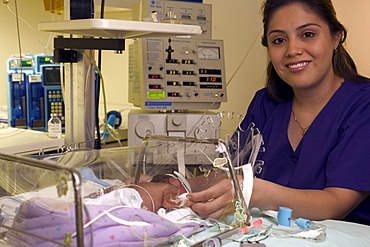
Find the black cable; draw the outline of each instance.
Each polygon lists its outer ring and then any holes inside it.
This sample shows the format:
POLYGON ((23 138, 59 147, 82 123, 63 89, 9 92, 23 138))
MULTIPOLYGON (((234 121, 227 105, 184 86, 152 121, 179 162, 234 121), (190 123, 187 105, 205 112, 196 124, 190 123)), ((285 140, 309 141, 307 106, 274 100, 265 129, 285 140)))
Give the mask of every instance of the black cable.
MULTIPOLYGON (((100 81, 101 79, 99 75, 97 75, 98 77, 95 81, 95 110, 95 118, 96 132, 95 147, 93 148, 97 149, 101 149, 101 139, 99 123, 99 105, 100 87, 100 81)), ((98 53, 98 69, 101 70, 101 50, 99 50, 98 53)))
POLYGON ((100 18, 103 19, 104 19, 105 5, 105 0, 102 0, 101 3, 101 9, 100 18))
MULTIPOLYGON (((100 89, 100 83, 101 79, 99 75, 98 81, 97 79, 96 82, 95 88, 96 96, 95 100, 96 106, 96 113, 95 117, 96 131, 97 138, 95 141, 95 149, 101 149, 101 139, 99 123, 99 109, 100 89)), ((105 0, 103 0, 101 1, 101 5, 100 18, 103 19, 104 19, 105 4, 105 0)), ((102 51, 100 50, 98 50, 98 68, 101 72, 102 55, 102 51)))

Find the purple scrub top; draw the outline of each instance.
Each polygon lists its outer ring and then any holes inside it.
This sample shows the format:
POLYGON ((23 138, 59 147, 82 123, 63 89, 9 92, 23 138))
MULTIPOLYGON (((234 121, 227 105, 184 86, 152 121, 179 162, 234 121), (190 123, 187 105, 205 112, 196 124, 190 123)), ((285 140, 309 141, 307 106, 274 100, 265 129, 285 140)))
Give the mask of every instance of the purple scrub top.
MULTIPOLYGON (((259 154, 258 159, 264 161, 262 173, 257 176, 284 186, 300 189, 323 189, 327 187, 337 187, 363 191, 370 191, 370 82, 354 83, 349 81, 345 81, 318 115, 305 134, 296 150, 292 148, 288 139, 287 131, 292 107, 292 101, 279 103, 268 97, 266 89, 258 90, 248 109, 247 114, 240 126, 245 130, 252 121, 263 135, 265 152, 259 154)), ((348 215, 344 220, 362 223, 370 225, 370 195, 348 215)))

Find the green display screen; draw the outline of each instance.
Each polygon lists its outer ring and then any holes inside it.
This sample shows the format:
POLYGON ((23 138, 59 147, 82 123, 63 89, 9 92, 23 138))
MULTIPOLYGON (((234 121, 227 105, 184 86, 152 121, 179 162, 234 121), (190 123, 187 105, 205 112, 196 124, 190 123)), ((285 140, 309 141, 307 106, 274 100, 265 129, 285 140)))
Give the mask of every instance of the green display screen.
POLYGON ((32 67, 32 61, 24 60, 21 61, 21 66, 24 67, 32 67))
POLYGON ((148 91, 147 94, 147 98, 150 99, 164 99, 165 97, 165 92, 159 91, 148 91))
POLYGON ((52 61, 50 57, 44 57, 40 56, 42 57, 38 57, 38 63, 43 64, 47 63, 51 63, 52 61))

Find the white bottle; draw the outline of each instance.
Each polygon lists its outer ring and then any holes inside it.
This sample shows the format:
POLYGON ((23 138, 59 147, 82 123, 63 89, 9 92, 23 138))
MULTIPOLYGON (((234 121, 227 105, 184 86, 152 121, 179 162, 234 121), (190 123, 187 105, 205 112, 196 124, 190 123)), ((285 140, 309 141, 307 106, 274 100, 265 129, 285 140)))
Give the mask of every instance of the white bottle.
POLYGON ((62 124, 60 119, 58 118, 56 113, 54 113, 50 114, 51 117, 48 122, 48 136, 51 138, 61 138, 62 132, 62 124))

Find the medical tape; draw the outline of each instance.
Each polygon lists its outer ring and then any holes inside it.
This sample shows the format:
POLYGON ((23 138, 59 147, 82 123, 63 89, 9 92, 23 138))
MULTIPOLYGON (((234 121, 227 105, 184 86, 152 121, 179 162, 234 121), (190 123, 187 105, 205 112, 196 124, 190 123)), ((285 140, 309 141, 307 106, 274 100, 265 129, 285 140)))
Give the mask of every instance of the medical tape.
POLYGON ((250 163, 247 164, 242 166, 243 174, 243 187, 242 191, 246 205, 249 207, 249 205, 252 193, 253 187, 253 172, 252 167, 250 163))
POLYGON ((180 195, 176 198, 178 199, 175 199, 176 203, 177 203, 181 202, 179 206, 179 207, 183 207, 189 199, 187 197, 188 193, 184 193, 180 195))
POLYGON ((184 155, 185 151, 184 148, 184 144, 180 143, 182 144, 178 145, 177 152, 178 166, 178 170, 180 174, 185 174, 185 164, 184 155))
POLYGON ((192 192, 191 187, 189 183, 184 176, 180 173, 176 171, 174 171, 174 173, 177 177, 177 178, 184 187, 188 193, 191 193, 192 192))
POLYGON ((252 137, 252 149, 249 160, 249 164, 250 162, 253 167, 257 158, 257 156, 260 151, 261 146, 263 142, 263 139, 262 134, 256 134, 256 135, 252 137))

